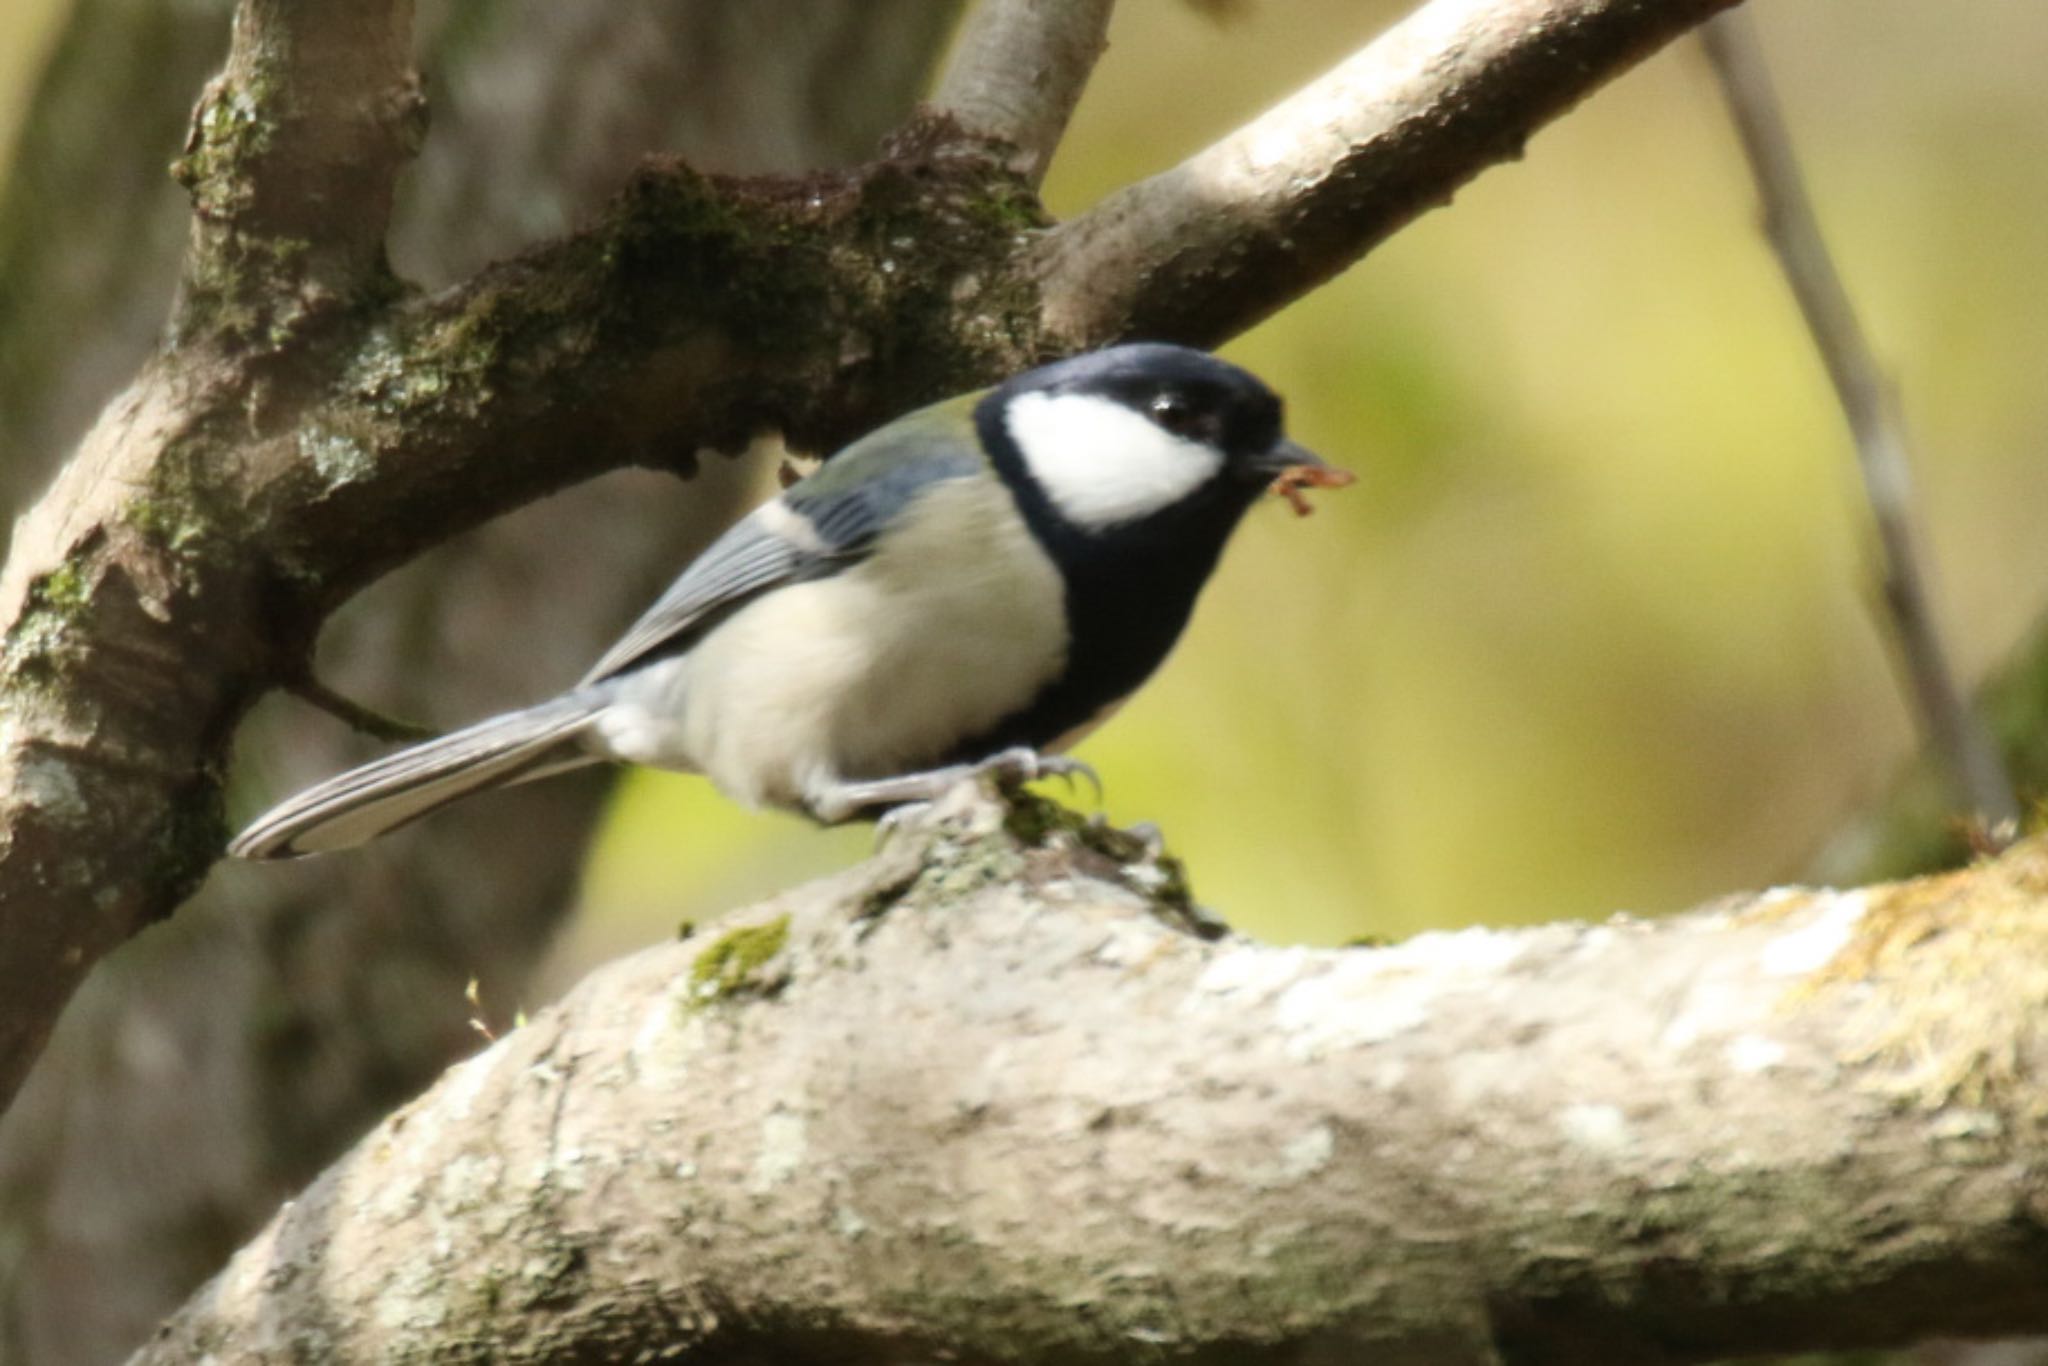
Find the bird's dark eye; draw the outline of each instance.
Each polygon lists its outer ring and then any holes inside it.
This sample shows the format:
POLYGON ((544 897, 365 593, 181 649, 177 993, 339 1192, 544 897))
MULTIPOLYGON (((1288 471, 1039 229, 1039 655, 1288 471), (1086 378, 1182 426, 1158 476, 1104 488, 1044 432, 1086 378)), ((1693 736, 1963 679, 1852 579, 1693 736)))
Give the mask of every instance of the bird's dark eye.
POLYGON ((1150 402, 1150 414, 1153 421, 1163 429, 1178 436, 1200 438, 1205 425, 1203 417, 1185 397, 1176 393, 1167 392, 1156 395, 1150 402))

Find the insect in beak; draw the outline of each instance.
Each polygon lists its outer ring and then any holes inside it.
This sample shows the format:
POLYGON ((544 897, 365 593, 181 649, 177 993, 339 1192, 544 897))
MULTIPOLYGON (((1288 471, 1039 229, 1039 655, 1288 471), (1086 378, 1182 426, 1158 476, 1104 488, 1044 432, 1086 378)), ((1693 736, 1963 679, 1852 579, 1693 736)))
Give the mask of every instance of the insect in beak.
POLYGON ((1314 510, 1304 492, 1309 489, 1339 489, 1355 483, 1356 476, 1349 471, 1329 465, 1304 447, 1284 439, 1266 457, 1267 462, 1278 466, 1278 471, 1268 488, 1269 492, 1285 500, 1297 516, 1309 516, 1314 510))

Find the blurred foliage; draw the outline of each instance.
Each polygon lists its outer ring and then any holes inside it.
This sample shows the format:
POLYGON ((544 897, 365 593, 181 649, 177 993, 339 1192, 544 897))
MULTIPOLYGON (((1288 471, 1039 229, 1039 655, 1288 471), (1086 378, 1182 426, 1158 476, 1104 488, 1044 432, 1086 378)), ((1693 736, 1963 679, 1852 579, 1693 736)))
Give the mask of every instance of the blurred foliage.
MULTIPOLYGON (((1754 226, 1750 192, 1702 60, 1681 43, 1533 139, 1524 162, 1493 171, 1321 291, 1228 348, 1289 395, 1297 436, 1364 477, 1300 522, 1274 502, 1246 526, 1176 659, 1082 754, 1101 770, 1113 820, 1156 819, 1191 867, 1198 896, 1248 931, 1273 939, 1330 942, 1464 923, 1667 909, 1795 870, 1850 808, 1885 784, 1912 737, 1869 615, 1860 512, 1841 422, 1754 226)), ((2047 484, 2048 391, 2033 376, 2048 337, 2048 276, 2034 267, 2048 204, 2048 11, 2029 6, 1934 7, 1915 0, 1776 0, 1758 13, 1826 226, 1915 424, 1939 596, 1972 676, 2010 644, 2048 598, 2048 544, 2030 526, 2047 484)), ((1353 49, 1407 6, 1351 0, 1243 0, 1223 7, 1129 1, 1047 192, 1063 215, 1196 149, 1353 49)), ((697 780, 642 774, 628 780, 586 883, 587 914, 559 971, 859 857, 870 836, 735 810, 697 780)), ((0 135, 10 130, 53 0, 0 5, 0 135)))
POLYGON ((0 7, 0 149, 11 149, 21 110, 29 95, 30 85, 55 34, 55 26, 66 8, 61 0, 9 0, 0 7))

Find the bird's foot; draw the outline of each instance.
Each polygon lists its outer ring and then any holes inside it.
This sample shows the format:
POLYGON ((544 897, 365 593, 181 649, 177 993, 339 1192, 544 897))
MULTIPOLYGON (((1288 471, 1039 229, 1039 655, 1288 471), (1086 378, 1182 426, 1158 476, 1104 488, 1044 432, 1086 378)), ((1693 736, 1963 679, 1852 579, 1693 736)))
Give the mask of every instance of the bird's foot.
POLYGON ((959 764, 886 778, 832 783, 813 790, 806 803, 811 812, 819 821, 832 825, 877 808, 891 808, 887 815, 900 825, 909 813, 898 814, 904 806, 930 803, 964 781, 989 776, 1006 789, 1042 778, 1087 779, 1099 802, 1102 792, 1101 782, 1090 765, 1065 756, 1044 754, 1025 746, 1010 748, 971 764, 959 764))
POLYGON ((1004 785, 1017 785, 1045 778, 1060 778, 1072 786, 1076 778, 1085 779, 1099 803, 1103 794, 1101 780, 1091 765, 1064 755, 1043 753, 1025 746, 1016 746, 1002 751, 974 764, 974 774, 991 776, 1004 785))

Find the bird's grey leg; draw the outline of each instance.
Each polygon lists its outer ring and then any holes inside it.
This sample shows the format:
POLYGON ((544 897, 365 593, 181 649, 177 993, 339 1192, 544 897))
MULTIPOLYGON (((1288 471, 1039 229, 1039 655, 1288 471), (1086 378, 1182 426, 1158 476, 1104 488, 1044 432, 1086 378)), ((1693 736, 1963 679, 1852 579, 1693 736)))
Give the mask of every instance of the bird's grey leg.
POLYGON ((1028 782, 1045 777, 1085 777, 1100 796, 1101 783, 1091 766, 1066 756, 1042 754, 1028 747, 1012 747, 973 764, 960 764, 879 779, 850 782, 834 781, 818 785, 806 798, 811 812, 828 825, 841 822, 868 808, 933 800, 954 786, 975 776, 992 775, 1008 783, 1028 782))

